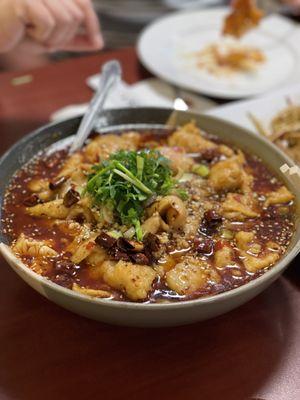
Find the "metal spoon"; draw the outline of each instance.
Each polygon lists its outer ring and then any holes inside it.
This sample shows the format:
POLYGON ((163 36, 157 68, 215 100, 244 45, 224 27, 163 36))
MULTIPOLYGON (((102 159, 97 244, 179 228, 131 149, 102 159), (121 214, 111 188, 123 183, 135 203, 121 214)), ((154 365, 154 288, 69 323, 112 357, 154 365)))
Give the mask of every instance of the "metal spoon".
POLYGON ((113 60, 104 64, 102 68, 101 76, 98 89, 96 93, 92 99, 86 112, 82 120, 76 135, 69 151, 71 153, 80 150, 83 145, 93 129, 97 118, 100 111, 102 111, 107 96, 112 88, 116 83, 120 82, 122 73, 122 69, 120 64, 117 60, 113 60))

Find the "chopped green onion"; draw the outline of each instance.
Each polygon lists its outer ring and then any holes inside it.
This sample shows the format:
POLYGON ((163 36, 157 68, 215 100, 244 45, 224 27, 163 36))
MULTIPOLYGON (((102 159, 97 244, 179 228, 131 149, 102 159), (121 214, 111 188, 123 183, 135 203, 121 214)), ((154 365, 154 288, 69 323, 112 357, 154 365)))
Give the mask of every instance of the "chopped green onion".
POLYGON ((186 196, 185 190, 177 186, 177 181, 173 178, 169 160, 162 155, 159 151, 153 150, 129 151, 121 150, 111 155, 110 158, 97 165, 93 166, 93 172, 89 177, 86 187, 82 195, 89 194, 92 198, 95 206, 102 208, 106 206, 113 211, 118 223, 120 223, 128 227, 127 232, 132 227, 138 240, 142 239, 141 219, 150 199, 176 192, 182 196, 186 196))
POLYGON ((173 192, 176 192, 174 193, 184 201, 188 199, 188 194, 186 190, 182 188, 178 188, 173 192))
POLYGON ((209 167, 206 167, 208 166, 202 164, 198 164, 193 167, 192 172, 204 178, 205 178, 209 175, 210 171, 209 167))
POLYGON ((127 239, 132 239, 134 237, 135 233, 135 229, 136 228, 132 227, 126 231, 123 236, 127 239))
POLYGON ((118 231, 114 230, 115 231, 111 231, 107 232, 107 234, 115 239, 117 239, 121 237, 122 237, 122 233, 118 231))
POLYGON ((77 185, 76 190, 80 195, 81 196, 82 196, 85 190, 83 187, 78 186, 77 185))
POLYGON ((232 240, 234 238, 234 234, 231 230, 225 229, 224 228, 221 232, 221 236, 223 239, 232 240))
POLYGON ((114 169, 113 172, 117 174, 126 180, 134 185, 142 191, 150 195, 152 194, 152 191, 148 188, 141 182, 138 179, 132 178, 118 169, 114 169))
POLYGON ((179 180, 180 183, 182 183, 190 181, 193 179, 193 174, 188 173, 184 173, 180 179, 179 180))
POLYGON ((144 162, 144 158, 138 155, 136 158, 137 164, 137 178, 140 180, 142 180, 143 176, 144 162))
POLYGON ((143 237, 143 234, 140 222, 139 220, 135 220, 134 223, 136 233, 136 237, 138 241, 142 241, 143 237))

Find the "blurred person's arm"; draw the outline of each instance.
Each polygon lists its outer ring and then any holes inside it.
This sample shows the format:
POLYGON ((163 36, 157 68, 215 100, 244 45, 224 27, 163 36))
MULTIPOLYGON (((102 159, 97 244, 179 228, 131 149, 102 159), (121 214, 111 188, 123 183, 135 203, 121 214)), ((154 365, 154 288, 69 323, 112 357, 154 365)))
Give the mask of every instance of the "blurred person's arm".
POLYGON ((0 0, 0 53, 8 52, 12 50, 24 40, 29 40, 38 48, 42 51, 54 51, 58 50, 81 51, 90 51, 100 49, 103 45, 98 19, 94 11, 91 0, 0 0))

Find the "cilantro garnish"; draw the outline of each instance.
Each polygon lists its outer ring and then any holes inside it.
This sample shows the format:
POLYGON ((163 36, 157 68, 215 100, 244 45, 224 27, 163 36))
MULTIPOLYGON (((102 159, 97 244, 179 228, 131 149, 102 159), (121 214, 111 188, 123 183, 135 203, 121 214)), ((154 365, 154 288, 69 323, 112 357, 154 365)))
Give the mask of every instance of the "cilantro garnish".
POLYGON ((158 195, 168 195, 175 187, 177 182, 172 176, 172 171, 170 167, 170 161, 162 155, 159 151, 153 150, 142 150, 140 151, 120 151, 111 155, 109 159, 93 167, 93 172, 89 177, 86 190, 92 197, 96 205, 105 205, 114 210, 115 214, 121 223, 127 226, 135 226, 137 240, 142 240, 141 220, 147 200, 158 195))

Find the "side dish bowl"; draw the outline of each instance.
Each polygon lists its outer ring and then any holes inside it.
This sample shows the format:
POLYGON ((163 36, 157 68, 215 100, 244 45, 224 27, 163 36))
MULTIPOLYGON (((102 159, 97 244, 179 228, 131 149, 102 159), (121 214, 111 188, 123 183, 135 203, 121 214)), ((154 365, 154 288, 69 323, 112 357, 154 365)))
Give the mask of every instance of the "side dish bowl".
MULTIPOLYGON (((300 200, 300 185, 296 185, 290 177, 281 175, 281 178, 289 189, 294 193, 296 206, 295 217, 295 231, 289 247, 286 253, 276 265, 256 279, 235 289, 216 295, 183 302, 150 304, 146 303, 138 303, 92 298, 62 287, 39 275, 31 270, 15 257, 8 246, 8 239, 4 232, 3 221, 0 226, 0 250, 5 259, 19 276, 33 288, 48 299, 61 306, 80 315, 97 320, 120 325, 153 327, 182 325, 211 318, 229 311, 241 305, 256 296, 277 279, 300 250, 300 224, 299 220, 300 200)), ((179 125, 187 123, 191 120, 195 120, 197 125, 207 133, 217 136, 223 140, 260 157, 273 173, 278 176, 280 166, 285 163, 293 165, 292 161, 273 145, 263 138, 232 124, 213 117, 185 112, 178 112, 174 115, 172 110, 151 108, 136 108, 134 109, 108 110, 102 114, 99 120, 99 128, 103 132, 109 132, 130 129, 152 129, 161 128, 171 121, 179 125)), ((58 123, 51 124, 41 128, 22 139, 11 148, 0 160, 0 197, 1 209, 6 188, 13 174, 41 150, 53 144, 74 134, 80 122, 80 118, 75 118, 58 123)))

